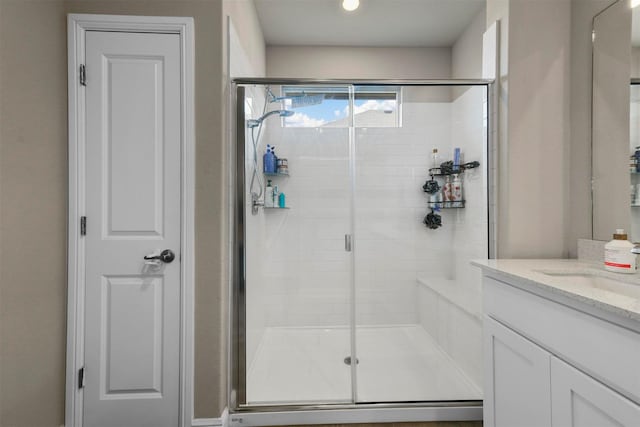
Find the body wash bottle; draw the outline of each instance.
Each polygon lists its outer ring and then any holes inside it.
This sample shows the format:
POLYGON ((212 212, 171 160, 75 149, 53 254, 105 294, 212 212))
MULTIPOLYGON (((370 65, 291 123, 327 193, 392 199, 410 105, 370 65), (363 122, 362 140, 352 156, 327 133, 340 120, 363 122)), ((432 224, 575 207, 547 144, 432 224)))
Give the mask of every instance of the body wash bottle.
POLYGON ((458 174, 454 174, 454 178, 451 187, 452 200, 453 202, 452 207, 463 207, 463 201, 462 182, 458 174))
POLYGON ((274 206, 274 190, 271 184, 271 180, 268 180, 264 197, 264 207, 267 208, 273 208, 274 206))
POLYGON ((453 195, 452 192, 452 186, 449 175, 447 175, 446 178, 445 182, 442 189, 443 201, 443 206, 444 208, 448 208, 452 206, 453 195))

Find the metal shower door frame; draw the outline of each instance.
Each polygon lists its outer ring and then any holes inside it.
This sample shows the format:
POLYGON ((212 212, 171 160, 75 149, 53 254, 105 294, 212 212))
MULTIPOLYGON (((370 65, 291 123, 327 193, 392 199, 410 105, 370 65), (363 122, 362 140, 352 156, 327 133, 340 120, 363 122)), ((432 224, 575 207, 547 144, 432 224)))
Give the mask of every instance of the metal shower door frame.
MULTIPOLYGON (((356 376, 355 364, 351 366, 352 403, 266 405, 252 406, 246 403, 246 281, 245 213, 246 198, 245 191, 245 110, 244 105, 245 85, 342 85, 350 87, 350 111, 353 111, 353 86, 484 86, 487 94, 487 169, 488 189, 493 188, 494 180, 493 129, 496 124, 492 119, 492 100, 495 96, 493 80, 479 79, 453 80, 375 80, 260 78, 236 78, 231 83, 231 103, 229 111, 234 112, 235 126, 232 126, 231 144, 235 144, 230 151, 233 158, 230 163, 235 169, 231 175, 233 192, 232 211, 233 224, 232 276, 230 281, 228 395, 228 407, 231 414, 253 414, 289 411, 320 411, 336 409, 347 410, 359 408, 379 409, 418 408, 436 409, 440 408, 458 411, 463 419, 475 419, 466 417, 482 406, 482 401, 448 401, 369 403, 357 403, 356 376)), ((351 272, 350 331, 351 357, 355 357, 355 269, 352 264, 351 272)), ((355 132, 352 114, 349 129, 349 172, 351 192, 355 191, 355 132)), ((494 196, 488 191, 489 238, 488 247, 489 258, 494 258, 495 227, 492 223, 494 196)), ((354 197, 351 197, 351 227, 354 231, 355 222, 354 197)))

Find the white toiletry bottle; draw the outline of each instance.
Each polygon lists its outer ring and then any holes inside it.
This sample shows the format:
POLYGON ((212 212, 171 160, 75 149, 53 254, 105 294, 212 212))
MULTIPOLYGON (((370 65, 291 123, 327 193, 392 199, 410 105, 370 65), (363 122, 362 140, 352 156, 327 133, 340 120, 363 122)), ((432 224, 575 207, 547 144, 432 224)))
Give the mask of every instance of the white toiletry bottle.
POLYGON ((431 168, 434 169, 435 169, 439 167, 438 160, 438 150, 437 148, 433 148, 432 153, 432 157, 431 168))
POLYGON ((452 207, 462 207, 462 202, 463 198, 462 191, 462 183, 458 174, 454 174, 454 178, 451 187, 452 198, 453 202, 452 207))
POLYGON ((636 255, 630 252, 634 245, 627 240, 627 235, 623 229, 616 229, 616 232, 613 236, 613 240, 609 242, 605 245, 605 252, 604 256, 605 264, 605 269, 610 271, 624 273, 636 273, 636 255))
POLYGON ((264 207, 269 208, 273 208, 274 206, 274 190, 271 184, 271 180, 268 180, 268 181, 265 192, 264 199, 264 207))
POLYGON ((443 207, 448 208, 452 206, 451 204, 452 198, 452 186, 449 175, 447 175, 446 178, 445 182, 442 189, 444 204, 443 202, 443 207))
POLYGON ((274 208, 278 208, 279 207, 278 204, 279 190, 278 185, 275 185, 274 187, 272 201, 273 199, 273 206, 274 208))

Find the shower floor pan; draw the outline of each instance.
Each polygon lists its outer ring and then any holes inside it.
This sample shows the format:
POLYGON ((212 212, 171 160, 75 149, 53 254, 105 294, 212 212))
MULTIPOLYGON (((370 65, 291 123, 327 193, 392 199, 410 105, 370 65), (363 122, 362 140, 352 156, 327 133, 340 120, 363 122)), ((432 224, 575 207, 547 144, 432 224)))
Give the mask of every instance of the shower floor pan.
MULTIPOLYGON (((357 327, 357 384, 356 397, 358 403, 429 401, 467 401, 483 399, 481 391, 420 325, 357 327)), ((249 405, 315 404, 326 403, 347 403, 352 401, 350 367, 345 360, 349 355, 350 337, 348 328, 309 328, 274 327, 266 329, 247 374, 247 400, 249 405)))

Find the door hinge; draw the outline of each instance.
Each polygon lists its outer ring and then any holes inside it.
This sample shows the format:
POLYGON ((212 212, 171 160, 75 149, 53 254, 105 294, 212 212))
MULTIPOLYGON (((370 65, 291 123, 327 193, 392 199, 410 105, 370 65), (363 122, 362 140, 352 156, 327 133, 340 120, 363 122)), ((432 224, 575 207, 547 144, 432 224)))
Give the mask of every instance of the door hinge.
POLYGON ((80 67, 79 71, 79 75, 80 85, 85 86, 86 86, 86 68, 84 64, 81 64, 80 67))
POLYGON ((86 216, 82 216, 80 220, 80 234, 81 236, 85 236, 86 234, 86 216))
POLYGON ((81 389, 85 387, 85 368, 83 367, 79 369, 78 374, 78 388, 81 389))

